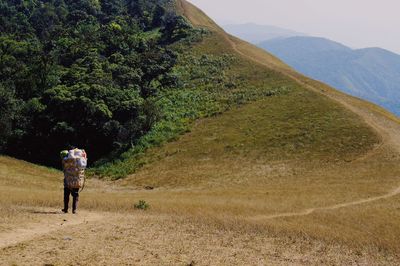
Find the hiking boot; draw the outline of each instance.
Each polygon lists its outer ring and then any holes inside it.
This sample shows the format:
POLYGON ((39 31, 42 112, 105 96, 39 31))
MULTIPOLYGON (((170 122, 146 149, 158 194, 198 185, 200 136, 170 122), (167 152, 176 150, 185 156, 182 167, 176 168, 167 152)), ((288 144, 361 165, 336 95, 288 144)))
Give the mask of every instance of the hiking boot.
POLYGON ((72 210, 73 215, 74 214, 77 214, 77 211, 76 210, 72 210))
POLYGON ((64 213, 68 213, 68 209, 62 209, 61 211, 64 213))

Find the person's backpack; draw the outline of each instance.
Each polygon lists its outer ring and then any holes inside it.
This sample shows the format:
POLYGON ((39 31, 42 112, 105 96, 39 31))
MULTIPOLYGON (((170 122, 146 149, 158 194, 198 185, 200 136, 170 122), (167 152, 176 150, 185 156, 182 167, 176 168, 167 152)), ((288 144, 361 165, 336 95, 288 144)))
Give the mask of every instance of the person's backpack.
POLYGON ((87 164, 86 152, 83 150, 76 149, 68 151, 68 155, 63 158, 63 168, 64 172, 65 184, 68 188, 83 188, 85 180, 85 171, 87 164))

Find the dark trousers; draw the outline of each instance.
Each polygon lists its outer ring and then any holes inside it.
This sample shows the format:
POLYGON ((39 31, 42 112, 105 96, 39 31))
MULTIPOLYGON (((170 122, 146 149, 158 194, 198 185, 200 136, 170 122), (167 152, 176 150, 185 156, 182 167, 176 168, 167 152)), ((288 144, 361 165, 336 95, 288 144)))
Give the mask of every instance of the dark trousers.
POLYGON ((68 211, 69 201, 70 195, 72 195, 73 199, 72 209, 74 212, 77 208, 77 206, 79 199, 79 188, 73 189, 75 188, 69 189, 71 188, 64 187, 64 210, 68 211))

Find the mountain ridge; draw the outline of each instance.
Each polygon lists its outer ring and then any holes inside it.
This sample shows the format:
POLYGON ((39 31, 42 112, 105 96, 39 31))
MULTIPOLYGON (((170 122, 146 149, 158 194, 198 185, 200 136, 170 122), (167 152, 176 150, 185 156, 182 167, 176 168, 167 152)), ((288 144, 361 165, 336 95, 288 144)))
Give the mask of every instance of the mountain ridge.
POLYGON ((352 95, 366 99, 384 107, 398 115, 400 114, 400 107, 398 103, 400 100, 400 92, 399 88, 400 76, 400 55, 381 48, 372 48, 354 49, 344 46, 336 46, 337 43, 324 38, 306 37, 291 37, 291 38, 262 42, 259 46, 271 52, 282 59, 297 70, 304 74, 327 83, 352 95), (313 45, 315 42, 319 42, 319 46, 313 45))
POLYGON ((244 39, 254 44, 267 40, 267 39, 284 38, 292 36, 303 36, 307 34, 297 32, 292 30, 270 25, 261 25, 253 23, 246 23, 244 24, 231 24, 223 25, 222 28, 228 33, 232 35, 239 36, 244 39))

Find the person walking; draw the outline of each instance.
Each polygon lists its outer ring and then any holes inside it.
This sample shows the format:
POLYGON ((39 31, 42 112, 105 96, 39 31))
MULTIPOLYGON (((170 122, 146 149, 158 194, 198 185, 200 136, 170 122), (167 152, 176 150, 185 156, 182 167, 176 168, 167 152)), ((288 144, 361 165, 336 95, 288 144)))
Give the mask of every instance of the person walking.
POLYGON ((76 215, 79 199, 79 190, 83 188, 85 180, 85 174, 84 172, 87 165, 87 156, 85 151, 79 149, 73 148, 69 150, 65 150, 60 153, 61 156, 64 175, 64 207, 61 212, 68 213, 70 196, 72 196, 72 213, 76 215))

